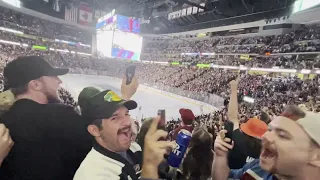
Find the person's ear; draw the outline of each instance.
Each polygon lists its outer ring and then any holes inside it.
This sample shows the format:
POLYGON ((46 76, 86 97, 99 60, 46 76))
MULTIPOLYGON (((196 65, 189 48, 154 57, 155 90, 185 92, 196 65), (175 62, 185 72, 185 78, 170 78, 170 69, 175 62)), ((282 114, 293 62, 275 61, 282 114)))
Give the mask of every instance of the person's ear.
POLYGON ((100 137, 100 132, 99 128, 95 125, 89 125, 87 128, 88 132, 93 136, 96 137, 100 137))
POLYGON ((309 164, 311 164, 313 166, 320 168, 320 149, 318 148, 314 149, 311 153, 311 158, 309 164))
POLYGON ((29 88, 35 91, 39 91, 42 90, 43 86, 42 82, 41 82, 37 80, 33 80, 28 83, 28 88, 29 88))

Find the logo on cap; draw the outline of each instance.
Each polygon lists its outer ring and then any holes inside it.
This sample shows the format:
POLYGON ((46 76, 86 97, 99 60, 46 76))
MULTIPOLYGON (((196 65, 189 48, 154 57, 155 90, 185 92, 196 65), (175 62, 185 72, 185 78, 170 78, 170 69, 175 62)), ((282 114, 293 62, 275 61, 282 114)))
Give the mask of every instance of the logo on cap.
POLYGON ((115 93, 113 91, 109 91, 104 97, 104 100, 108 102, 118 102, 122 100, 121 97, 120 97, 115 93))

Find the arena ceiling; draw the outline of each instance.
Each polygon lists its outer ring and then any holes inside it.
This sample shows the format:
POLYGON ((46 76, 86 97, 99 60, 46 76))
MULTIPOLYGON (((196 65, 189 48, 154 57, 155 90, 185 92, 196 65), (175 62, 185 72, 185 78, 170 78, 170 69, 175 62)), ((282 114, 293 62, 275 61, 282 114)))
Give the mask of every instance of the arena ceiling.
POLYGON ((120 14, 127 15, 125 16, 143 17, 151 20, 151 23, 147 29, 152 29, 160 27, 160 29, 186 26, 216 20, 257 13, 275 10, 279 10, 275 16, 282 15, 288 15, 291 7, 295 0, 86 0, 97 8, 101 8, 106 11, 110 11, 114 8, 120 14), (176 11, 189 6, 196 6, 205 10, 203 13, 195 14, 181 18, 177 18, 172 20, 168 20, 168 13, 176 11), (200 6, 200 3, 205 3, 205 7, 200 6))
MULTIPOLYGON (((296 0, 21 0, 22 2, 26 2, 26 4, 33 3, 31 4, 47 1, 51 4, 58 2, 63 5, 76 5, 81 2, 85 2, 89 4, 96 9, 101 10, 105 12, 110 12, 113 8, 120 14, 128 16, 140 17, 144 17, 146 18, 158 16, 163 17, 167 17, 168 13, 190 6, 196 6, 199 8, 205 9, 201 17, 194 16, 191 22, 185 21, 172 21, 176 25, 187 25, 191 23, 203 22, 212 19, 217 19, 236 16, 265 11, 275 9, 287 7, 292 4, 296 0), (200 6, 199 3, 205 3, 205 7, 200 6), (210 16, 202 16, 206 14, 210 16)), ((33 9, 37 9, 39 7, 39 3, 37 7, 33 6, 33 9)))
POLYGON ((206 21, 223 19, 227 18, 231 18, 236 16, 240 16, 257 13, 261 12, 265 12, 278 9, 283 9, 285 13, 286 11, 290 11, 290 7, 295 0, 215 0, 206 3, 206 11, 200 14, 194 15, 191 20, 186 19, 184 20, 180 19, 176 19, 171 22, 179 26, 189 25, 193 23, 206 22, 206 21))
MULTIPOLYGON (((146 19, 150 19, 150 22, 145 29, 170 29, 191 26, 208 22, 213 21, 251 14, 268 11, 279 10, 279 12, 273 16, 286 15, 290 14, 291 6, 295 0, 21 0, 25 3, 28 8, 60 18, 64 18, 64 8, 58 13, 52 11, 52 4, 58 2, 64 6, 77 5, 81 2, 85 2, 100 11, 109 12, 113 9, 119 14, 136 17, 143 17, 146 19), (191 6, 196 6, 204 10, 203 12, 169 20, 167 15, 170 13, 191 6), (204 7, 200 6, 200 3, 205 3, 204 7), (51 3, 43 3, 44 1, 47 1, 51 3), (42 2, 43 7, 38 3, 42 2)), ((260 13, 261 19, 267 19, 263 15, 263 13, 260 13)))
POLYGON ((189 30, 193 30, 202 28, 206 28, 223 25, 228 25, 238 23, 248 22, 253 21, 264 19, 273 18, 290 15, 293 8, 293 4, 296 0, 207 0, 205 4, 205 11, 197 14, 194 14, 170 20, 165 16, 161 17, 152 17, 154 18, 151 23, 147 29, 153 29, 152 32, 148 32, 146 33, 170 33, 189 30), (249 19, 250 14, 254 16, 255 20, 249 19), (235 17, 242 17, 237 19, 237 21, 233 20, 235 17), (226 20, 232 21, 228 23, 222 22, 226 20), (205 23, 207 27, 200 27, 204 25, 205 23), (173 29, 181 29, 179 30, 171 30, 173 29), (157 32, 154 30, 158 28, 157 32))
POLYGON ((109 12, 114 9, 120 14, 131 16, 140 17, 144 15, 145 16, 151 16, 152 14, 152 10, 157 10, 162 11, 166 13, 169 13, 173 11, 189 4, 189 5, 193 5, 197 6, 201 3, 206 1, 204 0, 150 0, 59 0, 68 3, 74 3, 85 2, 89 4, 97 9, 104 11, 109 12))
MULTIPOLYGON (((85 0, 97 8, 99 8, 108 11, 115 9, 120 13, 132 16, 144 15, 145 16, 152 16, 152 11, 156 10, 165 12, 164 14, 180 9, 187 6, 199 6, 200 3, 206 3, 205 11, 213 11, 213 14, 217 16, 212 18, 229 17, 242 15, 250 13, 254 13, 268 10, 273 9, 282 8, 291 4, 296 0, 85 0)), ((78 0, 83 2, 84 0, 78 0)), ((64 0, 67 1, 72 1, 70 0, 64 0)), ((72 0, 73 2, 76 0, 72 0)))

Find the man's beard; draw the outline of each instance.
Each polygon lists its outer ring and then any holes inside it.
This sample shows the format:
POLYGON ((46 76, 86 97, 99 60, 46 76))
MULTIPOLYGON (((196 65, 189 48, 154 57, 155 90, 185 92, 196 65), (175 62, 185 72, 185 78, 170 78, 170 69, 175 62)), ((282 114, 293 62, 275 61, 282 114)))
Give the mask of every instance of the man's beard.
POLYGON ((58 97, 60 96, 56 95, 55 96, 50 94, 50 93, 47 92, 46 95, 48 102, 48 104, 53 104, 62 103, 62 100, 58 97))

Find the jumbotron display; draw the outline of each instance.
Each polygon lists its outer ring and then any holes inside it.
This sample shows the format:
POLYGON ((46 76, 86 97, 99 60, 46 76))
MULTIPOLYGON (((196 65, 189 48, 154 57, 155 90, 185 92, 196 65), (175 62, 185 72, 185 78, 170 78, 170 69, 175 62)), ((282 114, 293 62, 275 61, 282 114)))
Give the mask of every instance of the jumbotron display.
POLYGON ((115 14, 113 10, 112 12, 105 16, 99 19, 96 25, 97 41, 97 47, 98 55, 104 57, 110 57, 122 59, 135 60, 140 60, 140 56, 142 45, 143 38, 139 35, 140 31, 140 23, 138 19, 133 18, 115 14))

